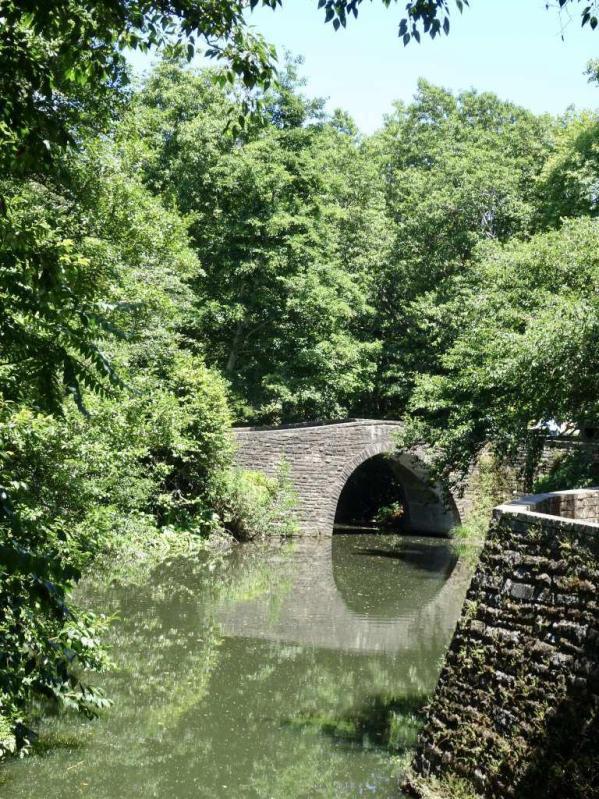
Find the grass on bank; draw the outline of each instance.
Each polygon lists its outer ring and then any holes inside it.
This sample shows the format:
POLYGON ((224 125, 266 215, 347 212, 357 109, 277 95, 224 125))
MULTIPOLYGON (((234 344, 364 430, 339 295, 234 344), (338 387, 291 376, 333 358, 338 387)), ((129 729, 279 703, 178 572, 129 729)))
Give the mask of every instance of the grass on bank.
POLYGON ((517 479, 516 470, 502 462, 491 452, 484 450, 479 459, 471 477, 472 506, 463 523, 453 530, 452 543, 457 554, 472 567, 476 565, 487 535, 494 507, 512 498, 517 492, 517 479))

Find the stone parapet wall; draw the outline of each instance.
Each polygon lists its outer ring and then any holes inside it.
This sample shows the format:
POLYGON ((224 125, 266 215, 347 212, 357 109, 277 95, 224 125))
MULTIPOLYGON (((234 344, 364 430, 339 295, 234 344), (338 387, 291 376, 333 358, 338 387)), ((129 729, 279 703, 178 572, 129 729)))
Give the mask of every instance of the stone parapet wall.
POLYGON ((421 735, 412 770, 419 777, 455 775, 467 780, 483 797, 531 799, 588 799, 599 796, 599 633, 599 488, 525 497, 495 509, 489 535, 474 576, 421 735))
POLYGON ((527 510, 533 513, 572 519, 579 521, 599 523, 599 489, 576 489, 522 497, 506 506, 500 506, 499 511, 510 512, 515 509, 527 510))

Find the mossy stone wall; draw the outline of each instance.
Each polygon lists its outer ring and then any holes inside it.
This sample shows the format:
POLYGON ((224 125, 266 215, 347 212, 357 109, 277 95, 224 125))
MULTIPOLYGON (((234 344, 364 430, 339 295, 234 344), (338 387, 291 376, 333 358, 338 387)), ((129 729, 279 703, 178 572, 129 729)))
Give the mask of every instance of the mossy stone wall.
POLYGON ((495 509, 491 529, 472 583, 421 735, 412 768, 418 776, 458 776, 466 779, 483 797, 531 799, 554 798, 590 799, 599 796, 599 525, 599 490, 590 490, 527 498, 495 509), (548 514, 560 509, 574 517, 578 508, 584 519, 566 518, 548 514))

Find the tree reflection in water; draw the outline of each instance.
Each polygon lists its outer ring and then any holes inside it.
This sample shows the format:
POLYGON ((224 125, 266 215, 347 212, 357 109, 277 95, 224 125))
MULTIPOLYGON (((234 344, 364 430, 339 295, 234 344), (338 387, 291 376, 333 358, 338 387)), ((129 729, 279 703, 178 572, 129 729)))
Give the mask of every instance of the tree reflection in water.
POLYGON ((102 682, 116 704, 103 718, 90 724, 69 716, 47 720, 44 727, 47 754, 8 766, 6 790, 12 799, 27 797, 110 799, 125 795, 179 799, 253 797, 258 799, 349 798, 375 794, 383 799, 397 793, 393 757, 412 747, 419 721, 419 708, 433 686, 463 587, 443 542, 428 542, 409 540, 399 551, 391 538, 353 536, 320 543, 299 542, 291 548, 274 545, 238 547, 224 555, 178 560, 159 567, 133 587, 88 583, 85 598, 90 605, 107 607, 118 616, 112 628, 114 669, 102 682))

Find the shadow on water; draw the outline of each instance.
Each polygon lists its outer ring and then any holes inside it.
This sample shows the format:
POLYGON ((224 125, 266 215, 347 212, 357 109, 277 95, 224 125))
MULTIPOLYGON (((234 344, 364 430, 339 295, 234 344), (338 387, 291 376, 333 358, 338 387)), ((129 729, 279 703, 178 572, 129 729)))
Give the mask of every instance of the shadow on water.
POLYGON ((445 539, 416 539, 397 536, 377 537, 372 547, 368 535, 361 536, 334 536, 332 542, 332 568, 335 585, 347 608, 353 612, 391 619, 408 616, 431 602, 451 575, 458 559, 450 543, 445 539))
POLYGON ((399 544, 399 548, 388 549, 378 547, 358 548, 353 551, 354 556, 365 556, 380 557, 398 560, 425 572, 429 572, 435 575, 442 574, 445 579, 449 579, 458 559, 457 555, 447 547, 433 546, 427 543, 410 542, 406 545, 399 544))
POLYGON ((319 714, 296 715, 286 723, 290 726, 306 730, 312 730, 334 739, 339 744, 344 744, 369 750, 376 749, 383 750, 393 754, 401 754, 413 748, 424 718, 424 707, 427 700, 427 696, 390 696, 378 694, 366 697, 358 706, 334 716, 319 714))

